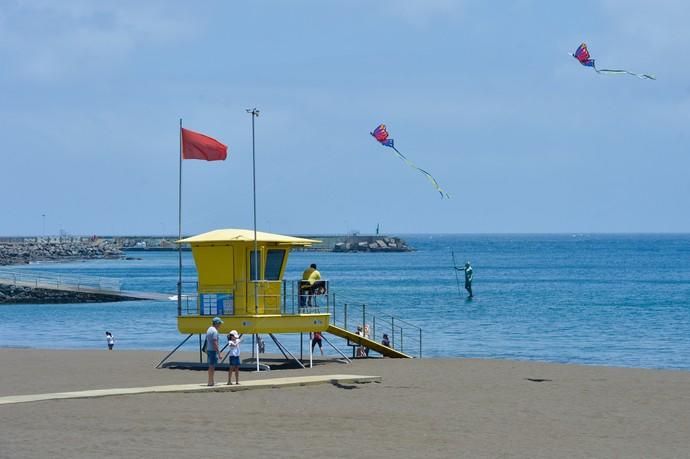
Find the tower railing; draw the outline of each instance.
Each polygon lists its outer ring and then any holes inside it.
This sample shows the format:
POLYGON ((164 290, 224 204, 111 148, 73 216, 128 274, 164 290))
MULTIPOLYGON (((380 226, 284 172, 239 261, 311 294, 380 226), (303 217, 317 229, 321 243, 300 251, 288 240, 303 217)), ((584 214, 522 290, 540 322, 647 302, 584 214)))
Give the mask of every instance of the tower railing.
MULTIPOLYGON (((336 293, 331 291, 329 281, 324 281, 325 289, 319 292, 307 293, 300 289, 300 280, 283 280, 280 294, 262 294, 258 296, 264 306, 259 310, 264 314, 298 315, 303 314, 331 314, 330 323, 353 333, 360 333, 364 336, 381 343, 387 336, 388 346, 406 354, 421 358, 423 353, 423 332, 421 328, 407 321, 386 313, 379 312, 380 308, 361 302, 336 300, 336 293), (266 307, 267 300, 275 306, 266 307)), ((229 289, 225 286, 214 290, 206 287, 204 293, 199 294, 197 282, 183 282, 181 305, 178 315, 206 315, 210 316, 242 314, 244 311, 236 311, 234 301, 237 290, 229 289)), ((238 283, 236 289, 243 288, 238 283)), ((248 289, 244 295, 252 293, 248 289)))
POLYGON ((200 293, 197 281, 182 281, 182 293, 178 316, 197 315, 229 315, 254 314, 253 305, 248 303, 254 299, 254 287, 258 290, 259 307, 257 311, 261 314, 278 314, 287 315, 310 314, 323 314, 329 312, 334 300, 334 295, 328 292, 328 281, 323 281, 324 290, 313 293, 301 293, 296 285, 297 281, 239 281, 232 287, 225 285, 220 285, 215 288, 207 285, 200 293), (280 284, 279 289, 271 288, 272 284, 280 284), (242 298, 239 309, 236 303, 239 298, 242 298))

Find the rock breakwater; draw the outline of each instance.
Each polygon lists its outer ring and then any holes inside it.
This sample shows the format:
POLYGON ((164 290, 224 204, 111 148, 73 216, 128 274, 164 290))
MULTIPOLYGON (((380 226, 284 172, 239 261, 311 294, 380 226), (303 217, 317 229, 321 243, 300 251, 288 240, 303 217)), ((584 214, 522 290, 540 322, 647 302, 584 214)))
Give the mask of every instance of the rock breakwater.
POLYGON ((53 290, 11 285, 4 285, 0 284, 0 304, 55 304, 78 303, 113 302, 126 301, 130 298, 110 295, 81 292, 53 290))
POLYGON ((383 237, 373 236, 349 236, 344 241, 336 242, 332 250, 335 252, 406 252, 412 250, 405 241, 397 237, 391 237, 387 236, 383 237))
POLYGON ((36 261, 63 261, 71 259, 116 258, 122 257, 122 252, 117 245, 107 240, 96 240, 98 241, 79 242, 75 241, 65 242, 6 242, 0 243, 0 265, 25 264, 36 261))

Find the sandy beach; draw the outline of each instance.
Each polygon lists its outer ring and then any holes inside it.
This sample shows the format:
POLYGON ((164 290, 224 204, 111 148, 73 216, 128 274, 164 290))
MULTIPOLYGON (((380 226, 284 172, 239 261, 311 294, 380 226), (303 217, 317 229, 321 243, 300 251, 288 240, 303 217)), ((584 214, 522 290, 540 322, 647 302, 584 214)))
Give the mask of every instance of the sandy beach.
MULTIPOLYGON (((626 457, 655 458, 688 457, 690 444, 690 373, 682 372, 546 364, 529 362, 446 359, 397 360, 373 359, 356 361, 350 365, 334 361, 320 362, 315 368, 240 374, 243 380, 312 374, 348 373, 381 375, 384 382, 339 387, 329 384, 314 386, 234 392, 151 394, 84 399, 46 401, 0 406, 0 458, 44 457, 300 457, 311 456, 356 458, 367 457, 626 457)), ((147 351, 75 351, 0 349, 0 396, 106 388, 203 382, 206 376, 203 371, 154 369, 164 353, 147 351)), ((226 374, 217 374, 217 382, 225 382, 226 374)), ((195 355, 185 355, 192 362, 195 355)))

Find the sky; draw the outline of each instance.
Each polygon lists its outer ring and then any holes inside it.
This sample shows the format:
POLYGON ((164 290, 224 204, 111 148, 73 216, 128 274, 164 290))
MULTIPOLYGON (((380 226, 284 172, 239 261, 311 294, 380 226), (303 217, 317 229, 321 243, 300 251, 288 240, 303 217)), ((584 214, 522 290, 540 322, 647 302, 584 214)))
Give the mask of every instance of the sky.
POLYGON ((688 157, 690 109, 690 3, 683 1, 601 1, 595 2, 400 0, 206 2, 156 1, 0 0, 0 132, 2 140, 0 235, 174 235, 178 233, 179 125, 212 136, 229 146, 226 162, 187 160, 182 165, 182 233, 195 234, 218 228, 253 228, 252 129, 247 107, 261 110, 255 125, 256 217, 258 230, 288 234, 372 234, 379 224, 381 233, 549 233, 690 232, 688 157), (379 123, 385 123, 400 152, 434 176, 452 198, 443 200, 427 180, 368 135, 379 123), (655 74, 657 81, 597 74, 568 55, 584 40, 599 66, 655 74))

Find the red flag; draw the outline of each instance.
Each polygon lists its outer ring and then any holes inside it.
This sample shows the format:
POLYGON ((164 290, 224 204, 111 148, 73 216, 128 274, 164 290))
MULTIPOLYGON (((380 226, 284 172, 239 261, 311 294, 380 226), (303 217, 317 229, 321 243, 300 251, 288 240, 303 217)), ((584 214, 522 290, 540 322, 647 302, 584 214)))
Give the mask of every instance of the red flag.
POLYGON ((227 146, 208 136, 187 129, 181 128, 182 136, 182 159, 195 159, 211 161, 220 160, 225 160, 227 156, 227 146))

